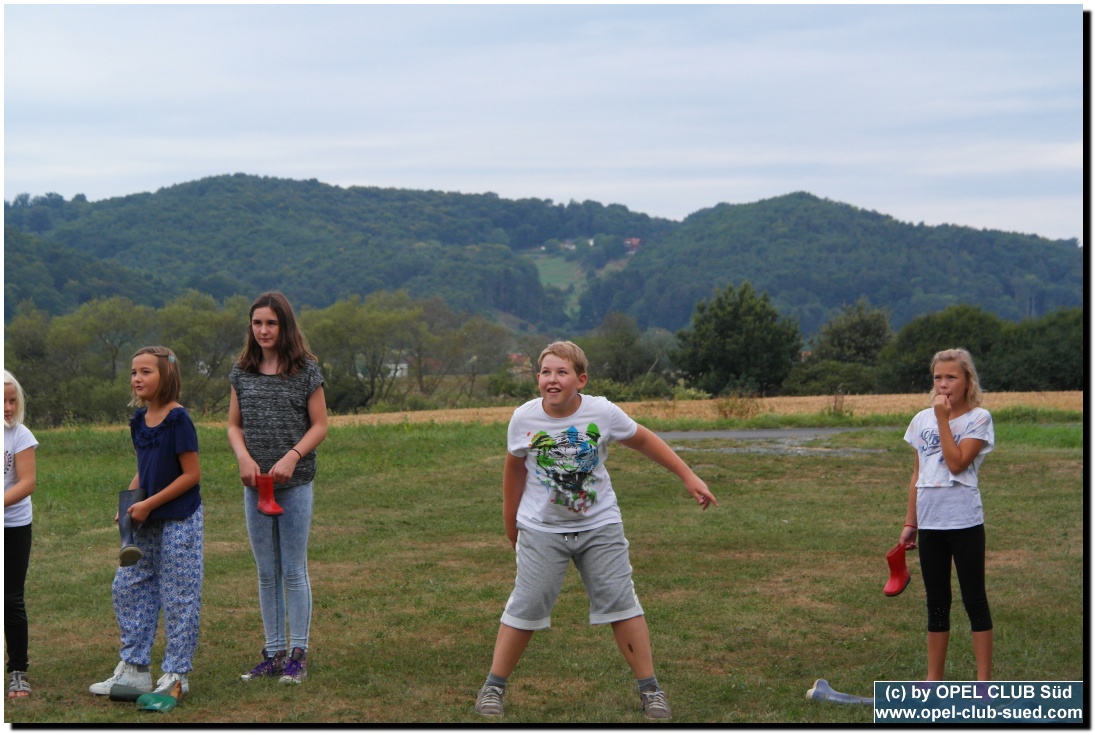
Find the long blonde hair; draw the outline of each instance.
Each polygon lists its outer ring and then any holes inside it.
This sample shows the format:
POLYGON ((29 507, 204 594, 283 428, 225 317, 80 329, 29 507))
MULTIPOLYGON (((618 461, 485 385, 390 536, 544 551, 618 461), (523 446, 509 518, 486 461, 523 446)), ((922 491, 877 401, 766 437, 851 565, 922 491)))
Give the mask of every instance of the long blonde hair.
MULTIPOLYGON (((979 382, 979 378, 970 352, 963 348, 954 348, 938 352, 932 357, 930 373, 934 376, 935 365, 940 362, 957 362, 964 371, 967 382, 965 400, 967 405, 971 408, 975 408, 981 406, 983 399, 983 392, 979 382)), ((933 379, 933 385, 929 398, 929 403, 934 402, 936 392, 933 379)))
POLYGON ((16 404, 11 423, 5 420, 5 426, 10 428, 18 424, 23 424, 25 417, 25 394, 20 384, 9 371, 4 370, 4 385, 14 385, 16 396, 16 404))

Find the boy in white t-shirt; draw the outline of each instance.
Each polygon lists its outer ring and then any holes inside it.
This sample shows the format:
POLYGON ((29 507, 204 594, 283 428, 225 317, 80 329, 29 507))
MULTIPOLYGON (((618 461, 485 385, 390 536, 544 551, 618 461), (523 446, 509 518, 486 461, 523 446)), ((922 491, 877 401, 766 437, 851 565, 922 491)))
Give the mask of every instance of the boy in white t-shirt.
POLYGON ((590 599, 590 624, 611 624, 618 646, 636 678, 643 711, 651 719, 668 719, 672 713, 655 677, 648 628, 632 582, 627 541, 623 534, 622 517, 605 464, 608 445, 614 441, 636 450, 678 475, 703 510, 718 503, 705 484, 666 443, 605 398, 580 394, 588 379, 586 358, 580 347, 570 342, 554 342, 541 353, 538 363, 538 384, 541 396, 516 409, 509 425, 508 448, 503 481, 503 516, 506 534, 517 553, 517 580, 501 619, 490 672, 476 699, 475 711, 484 715, 502 716, 505 685, 535 631, 550 627, 550 615, 571 559, 580 572, 590 599))

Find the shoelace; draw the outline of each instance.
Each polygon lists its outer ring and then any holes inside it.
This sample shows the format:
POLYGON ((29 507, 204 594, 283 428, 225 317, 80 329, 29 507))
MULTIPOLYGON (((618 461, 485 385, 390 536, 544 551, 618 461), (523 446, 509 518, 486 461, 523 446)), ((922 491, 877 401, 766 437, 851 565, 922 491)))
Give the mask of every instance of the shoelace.
POLYGON ((284 669, 284 676, 294 677, 300 674, 304 667, 304 661, 293 658, 291 658, 286 661, 284 669))
POLYGON ((651 709, 661 709, 668 710, 668 705, 665 693, 661 689, 648 692, 640 692, 643 700, 644 707, 644 711, 651 709))
POLYGON ((502 691, 499 687, 485 686, 480 701, 481 705, 488 706, 501 706, 502 702, 502 691))

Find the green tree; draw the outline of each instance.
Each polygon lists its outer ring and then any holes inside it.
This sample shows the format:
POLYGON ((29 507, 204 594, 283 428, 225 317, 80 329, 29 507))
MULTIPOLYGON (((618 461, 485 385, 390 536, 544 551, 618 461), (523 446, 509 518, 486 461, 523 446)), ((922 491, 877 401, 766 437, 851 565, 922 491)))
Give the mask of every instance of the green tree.
POLYGON ((128 379, 130 353, 139 347, 152 341, 157 332, 155 328, 155 312, 151 307, 134 305, 127 297, 116 296, 105 299, 95 299, 82 305, 74 312, 52 320, 47 337, 47 344, 52 358, 73 374, 91 375, 107 380, 113 380, 121 375, 128 379))
POLYGON ((446 375, 450 374, 459 360, 459 350, 456 335, 460 325, 461 317, 452 311, 440 297, 432 297, 418 301, 421 309, 420 318, 415 321, 409 333, 407 354, 408 372, 422 396, 432 396, 440 386, 446 375))
POLYGON ((609 312, 592 336, 576 340, 588 357, 590 374, 598 379, 608 379, 623 383, 629 383, 658 366, 658 357, 643 340, 643 333, 633 318, 621 312, 609 312))
POLYGON ((160 309, 156 316, 160 331, 159 340, 175 352, 180 362, 183 380, 183 402, 192 412, 206 414, 223 411, 227 408, 230 392, 228 374, 246 340, 249 301, 246 297, 238 296, 227 299, 221 307, 212 296, 192 290, 160 309))
POLYGON ((881 349, 893 339, 894 334, 889 324, 888 314, 884 309, 872 309, 867 298, 861 298, 853 305, 845 305, 842 310, 821 328, 813 356, 818 360, 827 360, 845 363, 874 364, 881 349))
POLYGON ((28 422, 40 426, 56 426, 68 421, 107 422, 122 420, 128 415, 129 385, 129 353, 155 331, 151 329, 151 309, 135 307, 125 299, 117 297, 85 304, 74 313, 53 319, 27 301, 5 331, 5 364, 19 379, 28 394, 28 422))
POLYGON ((308 337, 310 349, 317 355, 325 374, 325 396, 329 407, 336 411, 351 411, 368 406, 374 399, 375 389, 369 385, 359 366, 359 353, 363 335, 368 329, 365 309, 358 296, 338 301, 324 309, 301 311, 300 318, 302 329, 308 337))
POLYGON ((345 412, 359 410, 390 398, 411 345, 414 326, 420 317, 420 307, 413 303, 404 291, 393 294, 382 292, 371 294, 362 302, 358 296, 341 300, 324 309, 302 311, 301 321, 315 354, 319 357, 329 377, 328 405, 332 410, 345 412))
POLYGON ((1043 391, 1084 390, 1086 383, 1084 373, 1084 316, 1081 308, 1059 310, 1039 319, 1028 319, 1016 324, 1007 324, 998 345, 995 346, 984 370, 994 382, 997 390, 1008 391, 1043 391))
POLYGON ((978 307, 967 305, 955 305, 938 312, 914 319, 902 328, 891 342, 880 351, 878 361, 879 390, 883 392, 900 393, 925 392, 931 390, 930 362, 935 353, 942 350, 961 347, 969 350, 975 360, 983 388, 996 391, 991 370, 985 371, 992 365, 987 359, 1001 338, 1004 330, 1002 321, 994 315, 978 307))
POLYGON ((58 410, 55 393, 50 390, 51 386, 71 375, 62 372, 53 361, 47 340, 51 321, 46 311, 36 307, 31 300, 20 302, 16 313, 9 324, 5 326, 4 355, 4 366, 18 379, 26 394, 27 425, 32 426, 52 426, 63 412, 58 410))
POLYGON ((715 395, 734 390, 771 394, 778 391, 800 354, 802 339, 796 321, 782 315, 771 305, 767 293, 758 295, 749 282, 744 282, 736 292, 731 283, 724 291, 716 292, 711 301, 702 300, 697 304, 690 327, 678 332, 679 348, 675 360, 690 385, 715 395))
POLYGON ((479 315, 474 315, 458 329, 457 339, 462 359, 461 371, 464 377, 464 390, 469 399, 473 396, 476 383, 481 376, 488 375, 508 362, 509 333, 505 328, 490 322, 479 315))

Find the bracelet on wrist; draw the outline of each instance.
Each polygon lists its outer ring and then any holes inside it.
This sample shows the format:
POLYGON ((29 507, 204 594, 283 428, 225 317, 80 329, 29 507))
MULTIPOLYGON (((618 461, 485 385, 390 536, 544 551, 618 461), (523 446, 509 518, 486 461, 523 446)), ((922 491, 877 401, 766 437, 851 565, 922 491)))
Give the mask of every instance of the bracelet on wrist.
POLYGON ((290 449, 298 454, 298 458, 301 459, 303 458, 302 454, 294 447, 290 449))
POLYGON ((909 528, 918 529, 918 526, 910 524, 904 524, 904 527, 909 528))

